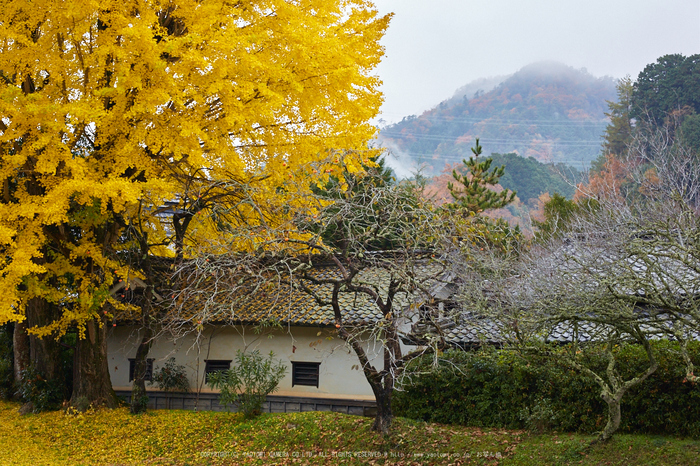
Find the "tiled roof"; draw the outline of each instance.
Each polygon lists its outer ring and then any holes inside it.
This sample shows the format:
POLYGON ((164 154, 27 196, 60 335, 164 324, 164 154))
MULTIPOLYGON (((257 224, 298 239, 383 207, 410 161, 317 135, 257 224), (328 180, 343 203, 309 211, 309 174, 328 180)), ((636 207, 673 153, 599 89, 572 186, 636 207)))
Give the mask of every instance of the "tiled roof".
MULTIPOLYGON (((332 305, 321 305, 313 297, 303 290, 291 288, 288 284, 280 284, 265 292, 260 288, 245 293, 239 290, 236 294, 219 293, 209 305, 205 318, 210 322, 233 324, 246 324, 273 321, 287 325, 318 326, 333 326, 335 322, 332 305)), ((365 325, 375 323, 382 319, 382 315, 377 305, 372 302, 366 293, 341 291, 338 296, 344 324, 349 325, 365 325)), ((386 294, 390 272, 382 268, 370 268, 362 271, 353 279, 353 284, 362 284, 377 288, 382 299, 386 294)), ((195 298, 188 303, 186 312, 171 316, 176 319, 199 319, 205 306, 195 298)), ((313 277, 319 279, 331 279, 338 278, 340 273, 335 266, 315 266, 310 273, 313 277)), ((310 288, 325 302, 330 302, 332 288, 331 284, 314 284, 307 281, 303 283, 310 288)), ((394 309, 399 309, 410 304, 410 300, 405 293, 398 293, 394 301, 394 309)), ((417 267, 417 274, 435 273, 436 267, 427 265, 417 267)))
MULTIPOLYGON (((612 276, 619 278, 618 292, 643 297, 649 292, 666 293, 674 296, 678 299, 687 296, 700 296, 700 274, 689 259, 680 252, 657 246, 648 248, 648 256, 641 257, 631 254, 626 250, 609 250, 608 243, 602 242, 595 247, 584 242, 567 241, 560 250, 551 256, 551 270, 566 271, 572 277, 577 277, 577 271, 581 269, 580 262, 585 261, 596 266, 601 277, 612 276), (646 282, 636 281, 643 276, 646 282)), ((477 346, 484 342, 492 344, 500 344, 505 341, 496 321, 469 311, 460 311, 450 328, 441 328, 447 343, 462 347, 477 346)), ((575 332, 572 322, 561 322, 551 325, 541 324, 540 331, 546 341, 565 343, 573 341, 585 342, 605 338, 601 334, 605 329, 600 325, 584 321, 579 323, 575 332)), ((650 333, 651 338, 662 338, 664 334, 659 329, 657 322, 655 327, 649 326, 649 310, 640 307, 636 309, 642 329, 650 333)), ((700 332, 692 331, 689 337, 700 341, 700 332)), ((592 279, 584 284, 593 287, 600 286, 592 279)), ((531 290, 526 285, 521 291, 525 294, 531 290)), ((648 238, 640 238, 636 241, 648 241, 648 238)), ((663 320, 663 314, 654 317, 663 320)), ((489 289, 483 291, 489 296, 489 289)), ((657 312, 663 312, 660 308, 657 312)))
MULTIPOLYGON (((465 348, 470 347, 476 347, 482 344, 499 345, 505 343, 507 331, 503 330, 501 324, 489 318, 467 312, 459 316, 456 324, 441 327, 446 344, 465 348)), ((566 322, 557 324, 549 330, 542 330, 546 335, 545 340, 549 342, 565 343, 572 342, 577 334, 577 341, 584 342, 595 340, 600 330, 595 325, 586 322, 580 323, 575 332, 573 324, 566 322)), ((418 324, 413 327, 413 340, 419 342, 429 334, 435 335, 435 329, 426 325, 418 324)))
MULTIPOLYGON (((477 347, 484 343, 492 345, 500 345, 506 342, 508 330, 503 328, 503 324, 487 317, 469 312, 465 312, 457 316, 450 318, 444 317, 437 320, 447 345, 462 347, 477 347)), ((543 323, 538 326, 538 332, 545 341, 556 343, 569 343, 575 340, 581 343, 593 341, 605 341, 607 332, 610 328, 596 323, 583 321, 574 326, 572 322, 567 321, 554 323, 551 327, 543 323)), ((639 319, 641 330, 646 333, 650 339, 668 338, 671 334, 662 332, 659 321, 667 320, 666 324, 671 331, 671 316, 656 315, 657 322, 653 326, 643 322, 651 317, 641 315, 639 319)), ((412 326, 412 338, 407 339, 407 343, 424 341, 428 336, 438 334, 434 326, 419 323, 412 326)), ((693 330, 686 337, 700 342, 700 332, 693 330)))
MULTIPOLYGON (((262 295, 252 295, 242 302, 232 313, 219 315, 217 320, 224 322, 256 323, 268 320, 273 320, 284 324, 330 326, 335 322, 333 310, 330 305, 321 306, 312 296, 300 290, 293 290, 288 287, 282 287, 272 298, 262 295)), ((376 306, 370 303, 366 295, 351 293, 339 293, 339 302, 345 324, 353 325, 361 325, 375 322, 381 319, 381 314, 376 306)))
POLYGON ((478 345, 484 342, 491 344, 498 344, 502 342, 502 338, 499 330, 496 324, 488 319, 478 318, 471 320, 462 316, 461 322, 451 329, 448 329, 445 333, 445 339, 448 344, 461 347, 478 345))

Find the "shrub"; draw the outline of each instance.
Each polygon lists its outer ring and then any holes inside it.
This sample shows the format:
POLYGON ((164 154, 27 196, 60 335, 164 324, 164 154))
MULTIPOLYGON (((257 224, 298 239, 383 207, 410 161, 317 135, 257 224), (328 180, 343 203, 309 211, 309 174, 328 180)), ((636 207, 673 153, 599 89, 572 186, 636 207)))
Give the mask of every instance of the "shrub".
POLYGON ((11 357, 4 357, 0 356, 0 398, 7 400, 11 399, 14 391, 13 388, 13 361, 11 357))
MULTIPOLYGON (((412 369, 418 373, 394 397, 394 410, 397 415, 426 421, 488 427, 547 429, 565 431, 594 432, 603 428, 606 422, 606 407, 600 396, 600 387, 587 376, 552 359, 538 358, 523 359, 515 351, 492 351, 449 351, 445 353, 439 366, 433 370, 430 357, 418 360, 412 369)), ((668 341, 657 341, 652 344, 660 368, 639 386, 629 391, 622 400, 622 417, 621 432, 657 433, 700 437, 700 387, 684 382, 685 368, 676 344, 668 341)), ((642 372, 649 361, 642 347, 630 344, 621 346, 617 351, 618 371, 625 377, 642 372)), ((608 363, 601 355, 590 357, 586 364, 602 373, 608 363)), ((689 344, 689 350, 695 365, 700 362, 700 343, 689 344)))
POLYGON ((32 412, 36 413, 49 410, 54 410, 59 409, 63 400, 63 384, 59 381, 52 381, 45 379, 32 365, 27 369, 20 372, 20 381, 18 389, 18 394, 24 402, 32 404, 32 412))
POLYGON ((552 400, 548 398, 538 398, 530 409, 526 407, 521 410, 518 417, 523 421, 528 430, 540 433, 553 429, 559 425, 560 419, 560 415, 554 409, 552 400))
POLYGON ((260 414, 267 395, 275 391, 280 381, 284 376, 286 369, 285 365, 275 359, 272 351, 266 359, 257 350, 250 353, 244 353, 239 350, 236 355, 236 368, 225 371, 217 372, 209 375, 208 385, 221 390, 220 401, 225 406, 236 404, 239 412, 243 413, 246 418, 254 417, 260 414))
POLYGON ((12 340, 12 332, 9 326, 5 324, 5 326, 0 327, 0 398, 5 399, 11 399, 14 393, 14 366, 12 340))
POLYGON ((189 381, 186 372, 185 366, 176 364, 175 358, 171 358, 163 365, 165 366, 154 371, 151 384, 155 384, 159 390, 168 391, 189 392, 189 381))

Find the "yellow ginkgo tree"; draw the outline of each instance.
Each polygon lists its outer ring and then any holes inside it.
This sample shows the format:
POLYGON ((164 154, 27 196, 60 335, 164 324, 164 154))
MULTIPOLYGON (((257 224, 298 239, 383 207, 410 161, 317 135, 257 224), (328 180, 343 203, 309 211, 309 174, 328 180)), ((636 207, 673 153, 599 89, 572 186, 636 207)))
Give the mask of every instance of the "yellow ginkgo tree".
MULTIPOLYGON (((379 43, 390 17, 379 17, 371 2, 363 0, 214 0, 210 1, 90 0, 79 2, 50 0, 10 1, 0 3, 0 249, 0 323, 14 321, 18 348, 37 344, 34 363, 52 376, 51 341, 73 327, 79 331, 73 397, 112 404, 113 398, 106 362, 105 325, 123 304, 113 298, 119 280, 137 279, 147 284, 148 264, 127 258, 136 249, 143 257, 169 255, 183 257, 193 243, 226 233, 225 229, 276 222, 299 202, 297 194, 321 179, 340 174, 340 167, 357 167, 372 154, 366 147, 375 130, 369 123, 381 104, 378 79, 371 73, 383 54, 379 43)), ((29 364, 28 353, 19 352, 17 368, 29 364)))

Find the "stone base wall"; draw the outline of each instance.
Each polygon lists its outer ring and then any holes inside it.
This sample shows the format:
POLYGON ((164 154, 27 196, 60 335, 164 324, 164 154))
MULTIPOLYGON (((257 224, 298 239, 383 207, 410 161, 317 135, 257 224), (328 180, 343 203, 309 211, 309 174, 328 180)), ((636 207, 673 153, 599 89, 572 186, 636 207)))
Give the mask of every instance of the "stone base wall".
MULTIPOLYGON (((351 415, 372 416, 376 415, 376 403, 372 401, 299 397, 293 397, 268 395, 262 411, 273 413, 319 411, 338 412, 351 415)), ((219 403, 219 395, 215 393, 190 393, 146 392, 149 398, 148 409, 176 409, 214 411, 226 411, 225 407, 219 403)), ((130 401, 131 391, 117 390, 117 395, 128 402, 130 401)), ((230 411, 235 411, 235 406, 229 406, 230 411)))

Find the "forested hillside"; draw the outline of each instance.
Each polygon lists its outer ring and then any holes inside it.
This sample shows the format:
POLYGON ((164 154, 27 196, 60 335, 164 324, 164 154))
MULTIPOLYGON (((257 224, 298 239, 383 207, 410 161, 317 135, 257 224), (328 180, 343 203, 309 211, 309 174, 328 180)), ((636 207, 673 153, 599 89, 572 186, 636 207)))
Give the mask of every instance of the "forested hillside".
MULTIPOLYGON (((504 174, 498 179, 498 184, 490 189, 499 192, 507 190, 516 192, 517 196, 513 202, 502 208, 490 210, 485 214, 490 217, 506 219, 511 225, 517 225, 528 235, 534 234, 529 221, 526 217, 541 219, 543 205, 556 193, 570 199, 574 196, 576 184, 584 180, 584 173, 563 164, 544 164, 531 157, 525 158, 513 153, 507 154, 493 154, 489 158, 493 160, 491 168, 505 167, 504 174)), ((430 178, 426 193, 436 204, 442 205, 454 201, 447 184, 454 183, 453 170, 463 175, 469 172, 465 164, 461 162, 457 164, 447 164, 440 175, 430 178)))
POLYGON ((581 180, 581 173, 563 164, 544 164, 531 157, 525 158, 512 153, 508 154, 492 154, 493 166, 505 166, 505 171, 499 183, 503 188, 516 191, 519 198, 523 201, 538 197, 544 193, 558 193, 570 199, 574 194, 575 184, 581 180))
POLYGON ((610 77, 597 78, 587 73, 558 63, 547 62, 529 65, 508 78, 489 92, 449 99, 419 116, 412 116, 382 129, 379 138, 381 144, 395 151, 407 154, 416 165, 424 165, 425 174, 439 174, 446 163, 454 163, 468 157, 475 138, 479 137, 486 153, 515 153, 544 162, 565 163, 579 168, 586 167, 600 154, 602 135, 608 122, 605 113, 608 109, 606 101, 615 99, 615 81, 610 77))

